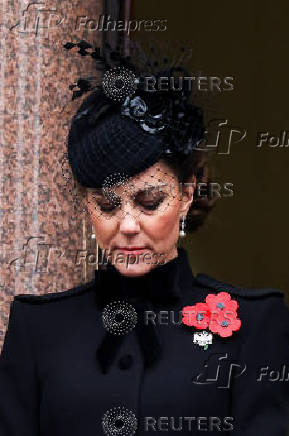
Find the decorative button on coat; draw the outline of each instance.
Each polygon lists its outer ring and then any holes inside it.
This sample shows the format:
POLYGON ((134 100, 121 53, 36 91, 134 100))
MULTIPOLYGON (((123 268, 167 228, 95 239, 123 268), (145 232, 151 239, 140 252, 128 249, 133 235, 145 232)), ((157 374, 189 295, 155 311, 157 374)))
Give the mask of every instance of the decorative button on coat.
POLYGON ((131 355, 127 354, 127 355, 121 357, 118 363, 119 368, 123 370, 129 369, 133 364, 133 359, 131 355))

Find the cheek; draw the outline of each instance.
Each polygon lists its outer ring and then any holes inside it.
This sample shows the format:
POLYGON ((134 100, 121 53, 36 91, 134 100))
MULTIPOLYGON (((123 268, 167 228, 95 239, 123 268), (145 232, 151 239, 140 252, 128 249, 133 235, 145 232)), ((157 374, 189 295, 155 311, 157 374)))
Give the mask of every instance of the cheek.
POLYGON ((116 231, 117 225, 116 221, 112 217, 111 219, 107 219, 103 217, 99 217, 91 216, 91 222, 93 226, 96 237, 96 239, 101 247, 103 246, 107 246, 108 245, 110 240, 114 237, 116 231))
POLYGON ((170 206, 167 210, 160 214, 150 218, 144 224, 144 226, 146 233, 150 234, 151 238, 155 240, 164 240, 162 241, 174 239, 178 233, 179 229, 178 212, 178 204, 173 205, 175 206, 170 206))

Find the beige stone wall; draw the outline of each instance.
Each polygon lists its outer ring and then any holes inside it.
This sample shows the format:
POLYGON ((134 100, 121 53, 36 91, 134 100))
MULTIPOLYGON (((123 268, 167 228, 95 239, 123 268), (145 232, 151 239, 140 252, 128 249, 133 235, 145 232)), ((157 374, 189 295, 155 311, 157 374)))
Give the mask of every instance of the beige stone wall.
POLYGON ((84 39, 99 45, 102 34, 97 31, 78 30, 76 25, 79 15, 97 20, 102 11, 102 0, 45 1, 36 3, 4 0, 0 22, 1 59, 0 80, 0 255, 0 345, 2 345, 8 321, 10 302, 15 294, 26 293, 40 294, 65 290, 91 279, 95 268, 91 257, 91 265, 83 261, 76 263, 77 252, 84 251, 96 253, 90 235, 91 229, 87 216, 73 206, 73 199, 62 175, 63 156, 66 151, 66 139, 70 118, 81 101, 71 104, 71 91, 67 88, 77 77, 95 75, 95 63, 91 57, 82 57, 75 52, 63 50, 62 44, 75 38, 84 39))

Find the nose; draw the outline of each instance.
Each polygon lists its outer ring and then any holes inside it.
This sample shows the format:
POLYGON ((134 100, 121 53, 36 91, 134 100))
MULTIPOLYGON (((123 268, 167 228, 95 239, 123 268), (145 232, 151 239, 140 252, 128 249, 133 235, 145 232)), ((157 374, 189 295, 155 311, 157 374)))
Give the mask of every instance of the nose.
POLYGON ((127 234, 134 234, 139 232, 140 231, 140 227, 139 222, 131 213, 125 212, 124 213, 124 214, 122 218, 121 218, 119 230, 120 230, 120 232, 127 234))

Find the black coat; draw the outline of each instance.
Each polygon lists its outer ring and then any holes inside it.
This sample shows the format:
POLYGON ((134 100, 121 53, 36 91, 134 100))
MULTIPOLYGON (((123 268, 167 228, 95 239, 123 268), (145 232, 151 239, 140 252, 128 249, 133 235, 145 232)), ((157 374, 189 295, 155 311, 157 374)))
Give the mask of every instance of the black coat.
POLYGON ((219 434, 246 436, 288 436, 289 362, 289 312, 282 293, 273 289, 243 289, 219 282, 202 273, 193 277, 185 249, 178 249, 178 257, 138 278, 122 277, 112 265, 107 271, 97 270, 94 281, 66 291, 38 296, 26 294, 16 295, 11 305, 9 323, 0 360, 0 436, 96 436, 105 434, 122 435, 180 435, 219 434), (180 311, 185 306, 205 301, 207 294, 226 290, 239 304, 238 315, 242 323, 240 329, 226 339, 214 334, 213 342, 207 350, 192 341, 194 329, 181 323, 180 311), (123 317, 113 324, 109 318, 115 306, 110 306, 111 312, 103 309, 108 303, 118 301, 116 308, 124 307, 123 317), (119 335, 110 332, 116 326, 124 326, 127 332, 119 335))

